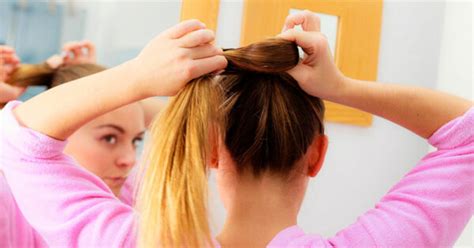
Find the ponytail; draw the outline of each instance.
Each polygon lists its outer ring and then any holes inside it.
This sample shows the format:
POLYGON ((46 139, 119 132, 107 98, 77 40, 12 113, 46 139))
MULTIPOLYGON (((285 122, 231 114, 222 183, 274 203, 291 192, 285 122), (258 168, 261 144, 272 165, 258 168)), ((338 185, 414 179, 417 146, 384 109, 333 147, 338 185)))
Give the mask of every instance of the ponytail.
POLYGON ((46 62, 41 64, 23 64, 12 73, 6 83, 15 86, 23 87, 34 86, 46 86, 48 89, 70 81, 96 73, 105 70, 105 67, 95 64, 80 64, 65 66, 54 69, 50 67, 46 62))
POLYGON ((215 107, 219 102, 217 93, 210 77, 202 77, 191 82, 172 100, 156 121, 152 124, 151 133, 152 146, 148 147, 146 160, 144 164, 149 164, 148 168, 144 168, 137 200, 137 208, 140 214, 138 247, 210 247, 212 242, 207 217, 207 178, 206 159, 209 152, 208 141, 208 135, 212 128, 212 119, 216 114, 215 107))
POLYGON ((6 83, 11 85, 20 87, 37 86, 45 86, 50 89, 51 85, 52 79, 56 70, 52 68, 45 63, 41 64, 23 64, 17 69, 13 73, 6 82, 6 83))

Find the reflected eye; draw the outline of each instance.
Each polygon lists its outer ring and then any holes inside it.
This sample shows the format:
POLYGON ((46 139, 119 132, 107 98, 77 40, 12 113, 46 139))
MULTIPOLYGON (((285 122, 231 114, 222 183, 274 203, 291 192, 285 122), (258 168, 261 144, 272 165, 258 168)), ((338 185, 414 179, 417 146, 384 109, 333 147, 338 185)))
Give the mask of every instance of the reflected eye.
POLYGON ((104 141, 109 144, 116 144, 117 142, 117 137, 114 135, 108 135, 106 136, 105 136, 101 139, 104 141))
POLYGON ((142 137, 137 137, 139 138, 135 138, 132 143, 133 143, 134 147, 137 147, 142 143, 143 139, 142 137))

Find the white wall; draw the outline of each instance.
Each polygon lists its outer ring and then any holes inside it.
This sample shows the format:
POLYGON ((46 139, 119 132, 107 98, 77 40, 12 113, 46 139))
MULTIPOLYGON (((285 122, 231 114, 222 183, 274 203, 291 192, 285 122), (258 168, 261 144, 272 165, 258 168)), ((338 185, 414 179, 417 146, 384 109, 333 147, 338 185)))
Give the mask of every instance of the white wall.
MULTIPOLYGON (((375 117, 371 128, 363 128, 339 124, 327 123, 327 132, 331 141, 324 168, 318 176, 310 185, 298 222, 305 230, 325 236, 330 236, 355 221, 357 217, 373 206, 409 169, 413 167, 428 150, 428 146, 424 140, 385 120, 375 117)), ((437 2, 413 2, 385 1, 383 11, 381 42, 379 57, 378 81, 452 90, 453 93, 466 97, 473 96, 466 93, 470 85, 472 91, 472 79, 465 72, 472 72, 472 56, 467 50, 472 41, 465 38, 472 33, 471 28, 457 26, 462 15, 471 17, 471 12, 467 13, 464 7, 451 7, 451 3, 437 2), (462 37, 453 40, 452 37, 462 37)), ((121 55, 124 58, 138 51, 153 35, 178 22, 180 1, 144 2, 135 3, 114 1, 105 3, 93 2, 83 5, 91 11, 86 27, 86 36, 97 43, 99 54, 99 60, 106 64, 116 64, 121 55)), ((242 0, 227 0, 222 1, 217 32, 217 43, 224 47, 236 47, 239 43, 242 0)), ((211 201, 214 229, 219 230, 225 217, 225 211, 219 201, 215 188, 215 180, 211 176, 211 201)))
POLYGON ((437 88, 444 91, 470 99, 474 99, 474 93, 472 68, 472 46, 473 42, 472 35, 472 29, 473 25, 472 20, 472 2, 463 1, 465 2, 453 2, 446 5, 443 29, 443 34, 441 42, 437 88))
MULTIPOLYGON (((444 22, 442 27, 443 33, 441 41, 440 54, 438 72, 437 89, 469 99, 474 100, 473 68, 472 65, 472 46, 473 42, 472 31, 472 14, 473 6, 472 2, 465 1, 449 2, 445 9, 444 22)), ((471 220, 456 244, 457 247, 474 247, 474 222, 471 217, 471 220)))
POLYGON ((86 9, 88 13, 86 19, 85 38, 89 39, 96 44, 99 62, 105 65, 110 66, 116 65, 137 55, 141 48, 145 46, 147 42, 161 32, 179 22, 180 18, 181 1, 174 0, 168 1, 138 1, 140 2, 129 1, 109 0, 111 1, 95 0, 94 1, 78 2, 79 7, 86 9))

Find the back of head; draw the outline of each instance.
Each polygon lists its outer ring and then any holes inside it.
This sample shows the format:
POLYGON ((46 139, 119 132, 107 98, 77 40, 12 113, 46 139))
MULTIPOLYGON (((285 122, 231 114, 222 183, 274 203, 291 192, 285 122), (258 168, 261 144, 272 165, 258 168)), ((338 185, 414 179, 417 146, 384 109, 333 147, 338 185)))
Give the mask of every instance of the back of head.
POLYGON ((298 63, 298 52, 295 44, 282 40, 273 39, 244 48, 231 51, 230 56, 226 54, 230 62, 231 67, 239 66, 239 69, 232 69, 221 77, 218 84, 222 86, 224 93, 224 99, 222 107, 224 120, 224 129, 225 144, 237 166, 239 171, 248 171, 258 176, 265 172, 270 172, 275 174, 288 175, 297 161, 302 157, 317 134, 323 134, 324 130, 322 122, 324 111, 324 106, 321 100, 305 93, 294 79, 286 72, 298 63), (241 62, 243 58, 247 61, 242 65, 237 65, 235 61, 241 62))
POLYGON ((238 167, 239 172, 249 172, 258 177, 263 173, 269 172, 279 176, 285 176, 292 172, 297 162, 303 156, 315 137, 324 131, 322 120, 324 111, 324 106, 321 100, 306 94, 286 71, 297 65, 299 59, 297 47, 293 42, 276 39, 270 39, 250 46, 224 51, 229 63, 224 73, 218 76, 206 76, 190 82, 170 103, 151 127, 152 143, 147 147, 143 177, 140 187, 137 204, 140 214, 138 246, 163 246, 167 247, 184 246, 198 247, 212 245, 207 217, 207 172, 206 163, 209 152, 209 133, 217 130, 238 167))
POLYGON ((50 67, 45 63, 41 64, 23 64, 17 69, 15 71, 7 81, 8 84, 24 87, 31 86, 46 86, 48 89, 70 81, 72 81, 107 69, 105 67, 95 64, 79 64, 60 67, 56 69, 50 67))

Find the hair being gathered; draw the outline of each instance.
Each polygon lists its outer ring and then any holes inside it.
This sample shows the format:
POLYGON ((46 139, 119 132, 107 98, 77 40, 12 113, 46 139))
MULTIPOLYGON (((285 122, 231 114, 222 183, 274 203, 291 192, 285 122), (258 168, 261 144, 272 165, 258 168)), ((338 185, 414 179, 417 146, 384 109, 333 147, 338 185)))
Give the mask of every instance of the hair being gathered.
POLYGON ((172 99, 167 107, 153 123, 151 129, 151 143, 147 145, 136 206, 140 214, 138 240, 138 247, 198 247, 213 246, 207 215, 207 158, 209 154, 211 133, 215 133, 222 139, 232 158, 237 164, 239 173, 246 171, 258 177, 267 172, 284 177, 288 175, 306 152, 315 137, 324 133, 323 119, 324 105, 320 99, 306 94, 286 71, 296 66, 299 59, 297 47, 293 42, 277 39, 269 39, 245 47, 225 50, 224 54, 228 61, 228 66, 223 74, 215 76, 207 75, 192 81, 172 99))
POLYGON ((48 89, 73 80, 106 70, 106 67, 96 64, 79 64, 64 66, 55 69, 50 67, 46 62, 41 64, 23 64, 17 69, 13 73, 9 78, 6 83, 15 86, 27 87, 30 86, 46 86, 48 89))

